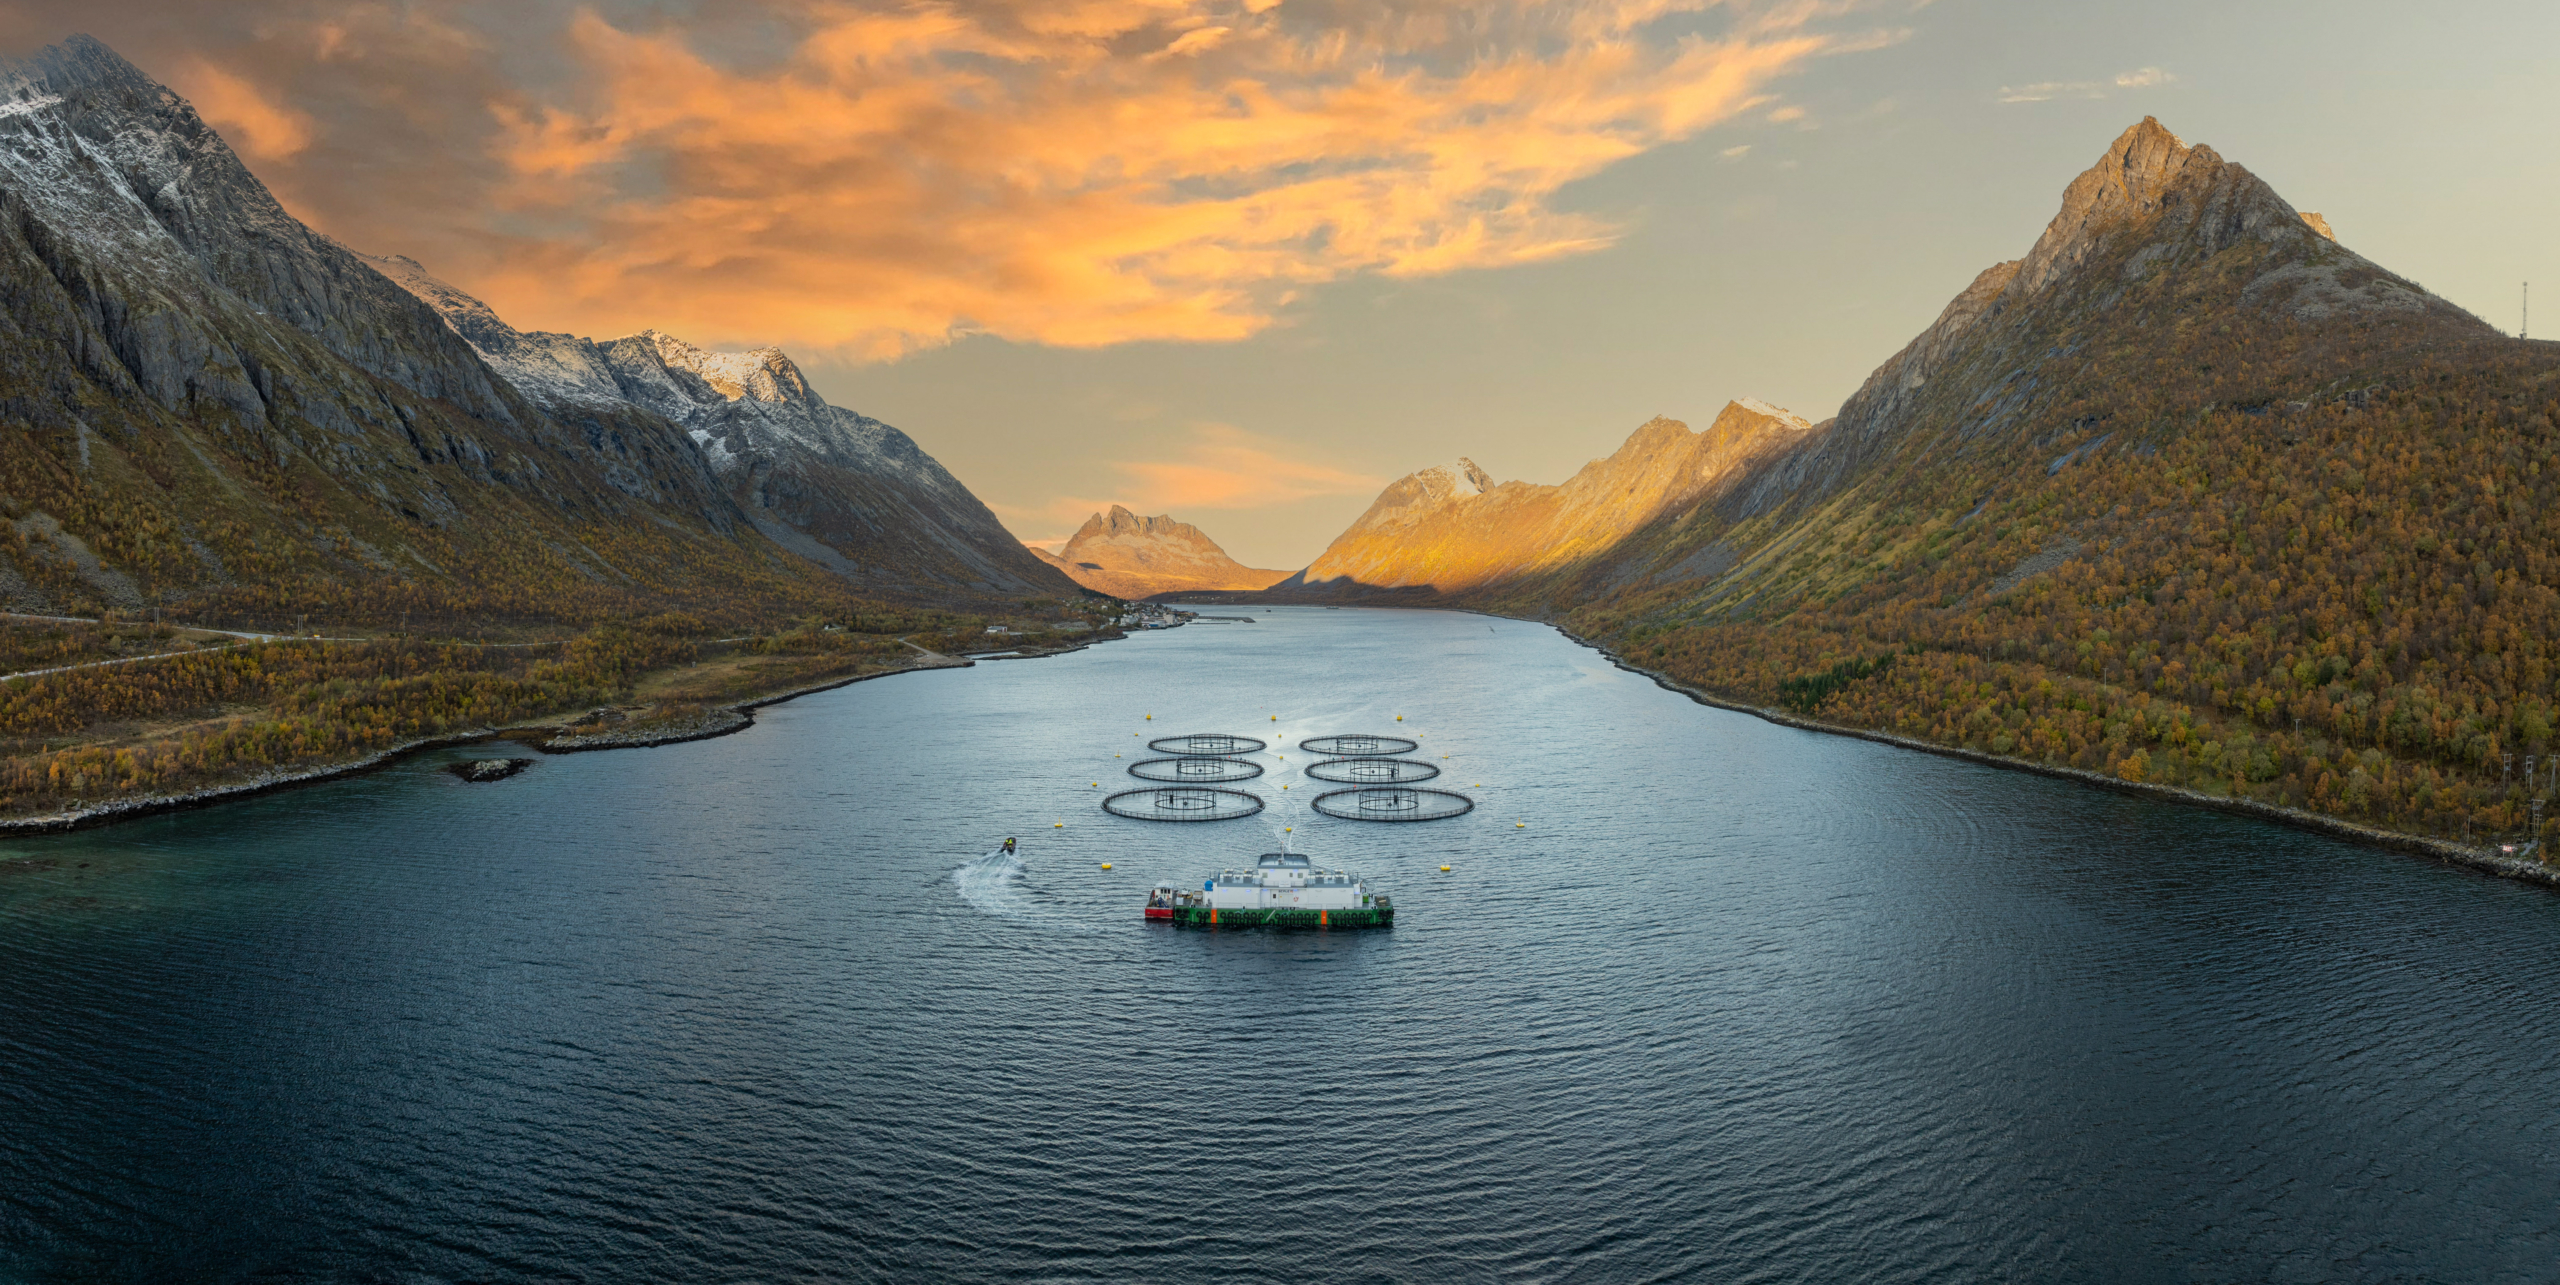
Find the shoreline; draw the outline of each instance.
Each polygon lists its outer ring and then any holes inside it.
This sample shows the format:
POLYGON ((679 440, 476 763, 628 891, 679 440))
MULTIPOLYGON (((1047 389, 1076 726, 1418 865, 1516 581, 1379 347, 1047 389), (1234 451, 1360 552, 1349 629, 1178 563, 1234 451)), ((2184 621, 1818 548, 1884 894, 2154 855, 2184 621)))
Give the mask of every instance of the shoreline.
POLYGON ((2001 769, 2030 773, 2157 800, 2209 808, 2430 859, 2498 877, 2560 889, 2560 870, 2520 857, 2504 857, 2495 850, 2377 827, 2260 801, 2214 795, 2184 787, 2129 781, 2084 769, 2028 761, 1876 730, 1829 723, 1720 697, 1655 670, 1628 662, 1614 651, 1552 622, 1546 622, 1568 639, 1598 653, 1620 670, 1645 676, 1660 686, 1704 705, 1749 715, 1792 729, 1850 737, 2001 769))
MULTIPOLYGON (((278 768, 255 778, 178 793, 117 800, 71 812, 0 820, 0 837, 28 837, 104 827, 150 816, 197 809, 252 796, 379 771, 417 753, 491 741, 517 739, 545 755, 649 748, 727 736, 754 727, 754 710, 861 682, 912 673, 974 667, 978 661, 928 652, 926 658, 895 668, 825 680, 706 709, 703 722, 680 727, 637 727, 628 739, 609 733, 578 735, 557 724, 523 723, 502 727, 485 726, 404 741, 351 761, 300 768, 278 768), (571 737, 581 743, 558 744, 571 737)), ((1079 651, 1112 638, 1104 637, 1006 659, 1038 659, 1079 651)))

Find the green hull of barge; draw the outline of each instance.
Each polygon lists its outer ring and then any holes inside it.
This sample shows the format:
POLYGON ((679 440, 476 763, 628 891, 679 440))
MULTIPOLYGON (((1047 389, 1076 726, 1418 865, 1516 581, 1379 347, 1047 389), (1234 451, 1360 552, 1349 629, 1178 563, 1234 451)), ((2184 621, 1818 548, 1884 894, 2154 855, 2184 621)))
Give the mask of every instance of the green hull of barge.
POLYGON ((1206 928, 1370 928, 1391 926, 1394 914, 1392 906, 1321 911, 1291 908, 1251 909, 1212 909, 1201 907, 1174 907, 1172 921, 1176 926, 1206 928))

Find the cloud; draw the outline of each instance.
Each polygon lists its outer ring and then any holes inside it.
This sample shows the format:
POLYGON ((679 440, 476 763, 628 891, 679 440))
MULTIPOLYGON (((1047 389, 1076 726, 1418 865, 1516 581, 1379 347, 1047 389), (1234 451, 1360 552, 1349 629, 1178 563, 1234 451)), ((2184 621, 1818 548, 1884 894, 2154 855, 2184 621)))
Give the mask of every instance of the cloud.
MULTIPOLYGON (((1192 440, 1171 458, 1115 461, 1112 466, 1125 480, 1115 495, 1104 498, 1062 496, 1038 510, 1006 511, 1005 516, 1072 526, 1116 503, 1143 515, 1268 508, 1318 497, 1372 495, 1384 486, 1386 480, 1307 458, 1302 447, 1222 424, 1201 424, 1192 428, 1192 440)), ((1052 546, 1066 537, 1025 542, 1052 546)))
POLYGON ((2095 82, 2056 82, 2048 81, 2013 87, 2004 86, 1999 90, 1998 100, 2003 103, 2021 103, 2050 101, 2058 98, 2099 99, 2106 97, 2105 87, 2095 82))
POLYGON ((252 160, 277 161, 291 159, 310 147, 316 129, 313 118, 272 98, 256 84, 198 56, 172 72, 172 82, 195 105, 200 115, 252 160))
POLYGON ((2155 87, 2177 81, 2175 74, 2157 67, 2144 68, 2118 73, 2109 81, 2049 81, 2017 86, 2002 86, 1997 97, 2001 103, 2028 103, 2067 99, 2094 100, 2109 97, 2109 88, 2138 89, 2155 87))
POLYGON ((1752 150, 1752 146, 1748 144, 1743 144, 1722 149, 1717 155, 1726 160, 1738 160, 1745 156, 1752 150))
POLYGON ((1620 160, 1775 110, 1774 87, 1819 59, 1900 39, 1857 16, 1875 0, 1158 0, 541 0, 506 7, 459 0, 19 0, 0 7, 0 40, 35 41, 86 28, 193 99, 300 216, 351 246, 413 255, 523 326, 609 336, 655 325, 712 344, 782 342, 813 358, 888 358, 974 333, 1062 346, 1238 339, 1276 325, 1311 288, 1360 275, 1411 278, 1546 260, 1607 247, 1622 229, 1609 209, 1572 208, 1559 193, 1620 160))
POLYGON ((1807 114, 1805 109, 1800 106, 1788 106, 1769 113, 1766 120, 1772 123, 1788 123, 1803 119, 1807 114))
POLYGON ((1308 287, 1358 274, 1418 276, 1539 261, 1607 246, 1619 229, 1604 218, 1557 209, 1558 189, 1631 155, 1696 134, 1766 102, 1765 86, 1816 57, 1876 41, 1814 30, 1819 5, 1732 11, 1716 33, 1657 34, 1667 16, 1704 26, 1713 0, 1411 0, 1403 5, 1238 5, 1232 0, 926 0, 889 9, 830 3, 775 11, 806 16, 781 57, 747 62, 714 47, 712 25, 637 27, 585 12, 569 28, 572 78, 555 91, 490 102, 506 227, 478 261, 438 268, 514 317, 602 332, 650 324, 888 358, 975 332, 1058 346, 1240 338, 1266 328, 1308 287))

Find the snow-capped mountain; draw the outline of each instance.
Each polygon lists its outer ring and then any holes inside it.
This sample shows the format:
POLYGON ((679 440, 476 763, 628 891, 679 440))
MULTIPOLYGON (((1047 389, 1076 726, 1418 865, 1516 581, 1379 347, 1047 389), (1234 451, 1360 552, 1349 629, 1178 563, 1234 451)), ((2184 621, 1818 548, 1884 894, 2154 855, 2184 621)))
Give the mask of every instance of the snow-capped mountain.
POLYGON ((885 423, 827 403, 779 347, 733 352, 709 351, 655 330, 604 342, 557 332, 524 332, 511 327, 483 302, 444 282, 404 255, 365 260, 431 307, 508 382, 555 415, 573 419, 590 412, 639 410, 684 427, 724 486, 760 531, 804 555, 860 580, 894 582, 923 572, 948 583, 1012 592, 1056 592, 1055 573, 1021 547, 973 494, 906 434, 885 423))
POLYGON ((257 614, 306 603, 397 619, 417 613, 609 614, 756 603, 819 613, 854 589, 902 596, 1073 591, 1072 583, 1028 555, 962 487, 901 435, 808 397, 797 373, 759 356, 666 359, 647 335, 601 347, 565 336, 521 335, 456 291, 429 299, 290 215, 187 102, 96 41, 83 36, 0 65, 0 424, 0 513, 18 524, 19 543, 0 542, 0 605, 40 611, 160 606, 257 614))

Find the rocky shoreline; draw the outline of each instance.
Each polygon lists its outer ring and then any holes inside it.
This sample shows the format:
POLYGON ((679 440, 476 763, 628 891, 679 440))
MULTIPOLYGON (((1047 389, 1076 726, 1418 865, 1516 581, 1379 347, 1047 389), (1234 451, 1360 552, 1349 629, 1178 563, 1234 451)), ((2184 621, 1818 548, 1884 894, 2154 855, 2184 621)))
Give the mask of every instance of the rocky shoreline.
POLYGON ((2495 850, 2370 826, 2279 805, 2215 795, 2182 787, 2128 781, 2084 769, 2037 763, 1875 730, 1828 723, 1724 698, 1629 661, 1607 647, 1556 625, 1560 634, 1598 652, 1618 668, 1650 678, 1656 684, 1705 705, 1745 713, 1782 726, 1867 740, 1997 768, 2048 776, 2115 791, 2243 815, 2428 858, 2509 879, 2560 888, 2560 871, 2530 859, 2505 855, 2495 850))
MULTIPOLYGON (((0 836, 44 834, 99 827, 156 814, 197 808, 254 795, 338 779, 381 769, 415 753, 497 740, 517 740, 548 754, 654 747, 733 734, 752 726, 755 709, 869 680, 922 671, 974 667, 975 661, 928 652, 907 663, 868 673, 830 679, 703 710, 686 718, 590 732, 566 731, 577 724, 546 723, 503 727, 486 726, 404 741, 356 760, 333 764, 276 769, 245 780, 178 793, 121 799, 43 816, 0 819, 0 836)), ((1020 658, 1038 658, 1075 652, 1117 635, 1108 635, 1052 648, 1026 649, 1020 658)))

